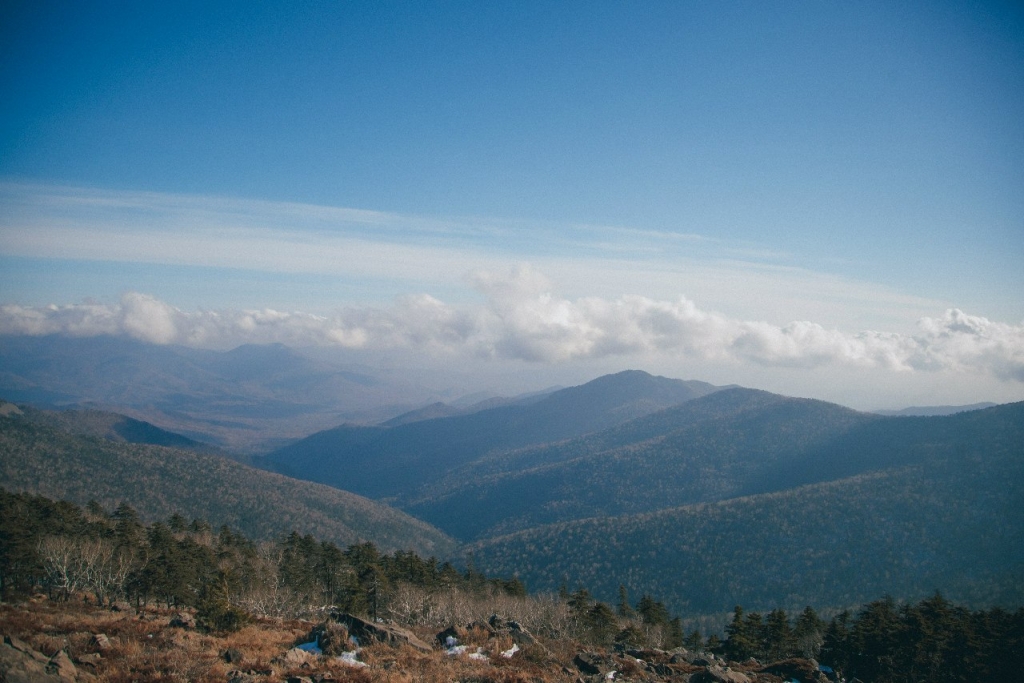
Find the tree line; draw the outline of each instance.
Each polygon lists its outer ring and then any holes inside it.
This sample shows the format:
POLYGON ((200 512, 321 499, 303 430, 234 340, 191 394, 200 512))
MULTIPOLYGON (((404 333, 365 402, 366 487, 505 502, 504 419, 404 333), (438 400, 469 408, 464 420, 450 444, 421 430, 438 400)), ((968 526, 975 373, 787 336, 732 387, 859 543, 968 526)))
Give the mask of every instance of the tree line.
POLYGON ((615 606, 596 600, 585 587, 571 592, 563 585, 558 595, 530 596, 520 580, 488 577, 470 565, 464 569, 402 550, 387 555, 368 542, 342 547, 294 532, 274 542, 256 543, 224 526, 215 530, 207 522, 175 516, 145 525, 130 506, 123 504, 110 513, 94 502, 82 508, 70 503, 0 489, 0 599, 44 591, 57 601, 83 595, 103 606, 124 600, 138 608, 154 603, 172 608, 195 608, 199 625, 210 630, 233 630, 254 617, 321 615, 330 608, 411 625, 452 625, 500 612, 547 636, 572 638, 593 646, 682 648, 713 653, 733 661, 776 661, 793 657, 814 658, 850 679, 941 683, 1014 679, 1018 663, 1024 660, 1024 608, 1013 612, 998 608, 973 611, 950 603, 939 593, 912 605, 888 597, 866 604, 858 612, 844 611, 825 621, 809 606, 793 618, 780 608, 764 614, 736 606, 722 636, 683 630, 680 617, 671 614, 665 604, 646 594, 632 605, 626 588, 620 585, 615 606))
POLYGON ((400 584, 430 591, 457 589, 466 593, 523 596, 527 591, 518 579, 489 578, 471 568, 461 572, 451 564, 404 551, 384 554, 368 541, 344 547, 293 532, 275 542, 256 543, 225 526, 215 530, 204 520, 187 520, 177 513, 166 520, 143 525, 136 511, 124 503, 110 514, 95 502, 81 508, 71 503, 0 489, 0 598, 42 591, 59 600, 84 593, 101 605, 125 600, 138 608, 155 602, 170 608, 196 607, 200 621, 212 629, 233 628, 252 616, 306 616, 332 608, 376 617, 400 584))

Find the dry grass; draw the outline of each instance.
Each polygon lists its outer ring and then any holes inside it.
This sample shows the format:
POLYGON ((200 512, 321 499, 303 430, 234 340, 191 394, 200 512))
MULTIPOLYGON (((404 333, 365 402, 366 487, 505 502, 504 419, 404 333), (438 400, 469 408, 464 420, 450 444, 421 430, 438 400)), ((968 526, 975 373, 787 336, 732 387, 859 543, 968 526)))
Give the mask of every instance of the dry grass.
MULTIPOLYGON (((224 683, 233 669, 247 674, 260 683, 283 683, 290 676, 323 677, 344 683, 447 683, 454 681, 485 683, 551 683, 574 680, 543 646, 528 647, 509 660, 500 656, 514 644, 508 635, 495 637, 484 628, 468 629, 462 642, 489 655, 489 661, 478 661, 465 656, 449 656, 440 650, 427 653, 375 643, 362 649, 358 657, 368 666, 355 667, 330 657, 322 657, 311 667, 287 668, 277 659, 296 643, 304 641, 315 624, 303 621, 260 620, 230 634, 206 634, 168 626, 174 612, 152 608, 139 615, 102 609, 80 602, 57 603, 39 599, 21 604, 0 604, 0 632, 21 639, 49 657, 64 649, 73 659, 99 652, 93 635, 102 633, 109 637, 111 646, 94 666, 78 663, 81 670, 94 675, 96 683, 224 683), (226 663, 223 653, 233 648, 242 654, 241 661, 226 663)), ((430 642, 436 630, 422 625, 415 631, 430 642)))

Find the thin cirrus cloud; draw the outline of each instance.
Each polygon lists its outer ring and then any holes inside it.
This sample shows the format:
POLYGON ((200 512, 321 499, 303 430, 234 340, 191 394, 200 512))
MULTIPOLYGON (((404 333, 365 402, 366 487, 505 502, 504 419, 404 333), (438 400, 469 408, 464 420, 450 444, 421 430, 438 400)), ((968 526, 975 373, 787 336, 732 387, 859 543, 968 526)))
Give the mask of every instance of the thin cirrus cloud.
POLYGON ((867 327, 888 329, 952 305, 799 266, 788 254, 767 251, 761 246, 704 236, 683 229, 671 232, 616 226, 532 223, 488 218, 440 218, 284 202, 0 182, 0 256, 43 260, 34 271, 6 282, 10 292, 47 292, 46 299, 19 303, 80 300, 83 295, 109 299, 125 289, 150 291, 190 308, 248 308, 257 305, 322 313, 342 305, 365 305, 367 297, 355 298, 350 292, 369 292, 370 302, 390 301, 398 294, 427 291, 449 300, 464 299, 466 270, 504 271, 513 263, 531 262, 572 296, 595 296, 613 300, 626 293, 674 301, 680 294, 736 317, 783 321, 800 317, 847 329, 867 327), (192 289, 194 276, 174 268, 202 267, 218 273, 273 273, 280 278, 317 276, 330 279, 336 286, 304 289, 301 301, 283 301, 284 294, 266 285, 232 293, 206 288, 202 301, 180 301, 184 291, 192 289), (58 281, 45 273, 71 273, 62 263, 97 264, 157 264, 179 281, 120 283, 103 291, 78 291, 69 275, 67 292, 57 291, 58 281))
POLYGON ((1007 325, 951 308, 939 317, 921 319, 914 334, 868 331, 852 334, 802 320, 783 325, 737 319, 702 309, 689 299, 656 300, 640 296, 565 298, 552 292, 550 281, 527 265, 503 275, 481 271, 471 277, 472 286, 484 297, 481 305, 453 306, 428 295, 407 296, 388 308, 352 307, 330 316, 271 310, 183 311, 151 296, 134 292, 125 294, 117 304, 82 304, 40 307, 0 306, 0 334, 125 335, 152 343, 203 346, 227 346, 247 342, 276 342, 361 349, 411 349, 440 354, 461 354, 546 363, 605 358, 645 356, 750 363, 771 367, 851 366, 901 372, 940 371, 981 372, 1010 382, 1024 382, 1024 326, 1007 325))

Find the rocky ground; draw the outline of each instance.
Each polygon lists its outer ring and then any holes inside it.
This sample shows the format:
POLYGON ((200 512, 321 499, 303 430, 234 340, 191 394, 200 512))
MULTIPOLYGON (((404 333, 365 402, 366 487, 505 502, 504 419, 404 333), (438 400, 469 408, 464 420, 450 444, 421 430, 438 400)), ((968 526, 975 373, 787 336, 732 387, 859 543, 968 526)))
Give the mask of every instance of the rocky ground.
POLYGON ((251 623, 232 633, 200 633, 191 614, 151 608, 138 613, 124 605, 119 609, 102 609, 82 603, 56 603, 40 597, 16 604, 0 604, 0 630, 5 638, 0 648, 0 683, 171 681, 253 683, 344 681, 362 683, 391 682, 541 683, 606 681, 763 683, 828 681, 814 661, 795 659, 765 665, 754 660, 741 663, 726 662, 710 654, 648 649, 592 650, 567 639, 537 638, 514 622, 492 617, 489 621, 453 626, 438 633, 416 632, 395 626, 375 624, 344 614, 333 614, 321 622, 268 620, 251 623))

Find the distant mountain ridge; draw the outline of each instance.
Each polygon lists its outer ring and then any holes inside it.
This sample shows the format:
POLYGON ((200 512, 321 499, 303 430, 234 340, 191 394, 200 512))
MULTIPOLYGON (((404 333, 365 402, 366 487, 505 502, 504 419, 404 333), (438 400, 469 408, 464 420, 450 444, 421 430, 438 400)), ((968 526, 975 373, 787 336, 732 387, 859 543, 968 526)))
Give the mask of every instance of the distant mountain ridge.
POLYGON ((165 519, 175 513, 207 520, 216 525, 226 524, 258 540, 273 540, 294 530, 345 545, 370 540, 384 549, 414 550, 424 556, 448 556, 455 548, 454 541, 436 529, 401 512, 352 493, 255 469, 219 456, 194 451, 83 436, 25 417, 30 411, 9 408, 6 402, 0 411, 0 486, 13 492, 23 491, 82 504, 94 499, 110 510, 125 501, 148 520, 165 519))
POLYGON ((268 441, 277 445, 346 421, 376 422, 424 403, 431 392, 396 374, 354 368, 310 356, 280 344, 244 345, 226 352, 171 345, 154 345, 123 337, 107 336, 89 337, 0 335, 0 395, 12 401, 46 407, 86 407, 114 411, 190 438, 239 451, 263 450, 268 441))
POLYGON ((891 416, 941 416, 983 409, 999 405, 991 402, 981 402, 972 404, 956 406, 916 406, 892 410, 876 410, 872 412, 882 415, 891 416))
POLYGON ((738 388, 722 390, 591 435, 554 444, 547 444, 481 459, 456 470, 403 505, 406 510, 437 525, 465 541, 543 524, 590 517, 648 512, 688 504, 729 499, 760 489, 775 472, 847 431, 881 418, 820 401, 790 398, 755 390, 738 388))
POLYGON ((346 425, 318 433, 276 451, 258 461, 262 465, 285 474, 300 476, 379 499, 412 495, 415 489, 441 478, 446 472, 493 452, 566 439, 609 427, 718 390, 710 384, 669 379, 635 371, 625 371, 578 386, 553 392, 534 401, 491 408, 467 414, 401 423, 394 426, 361 427, 346 425))

